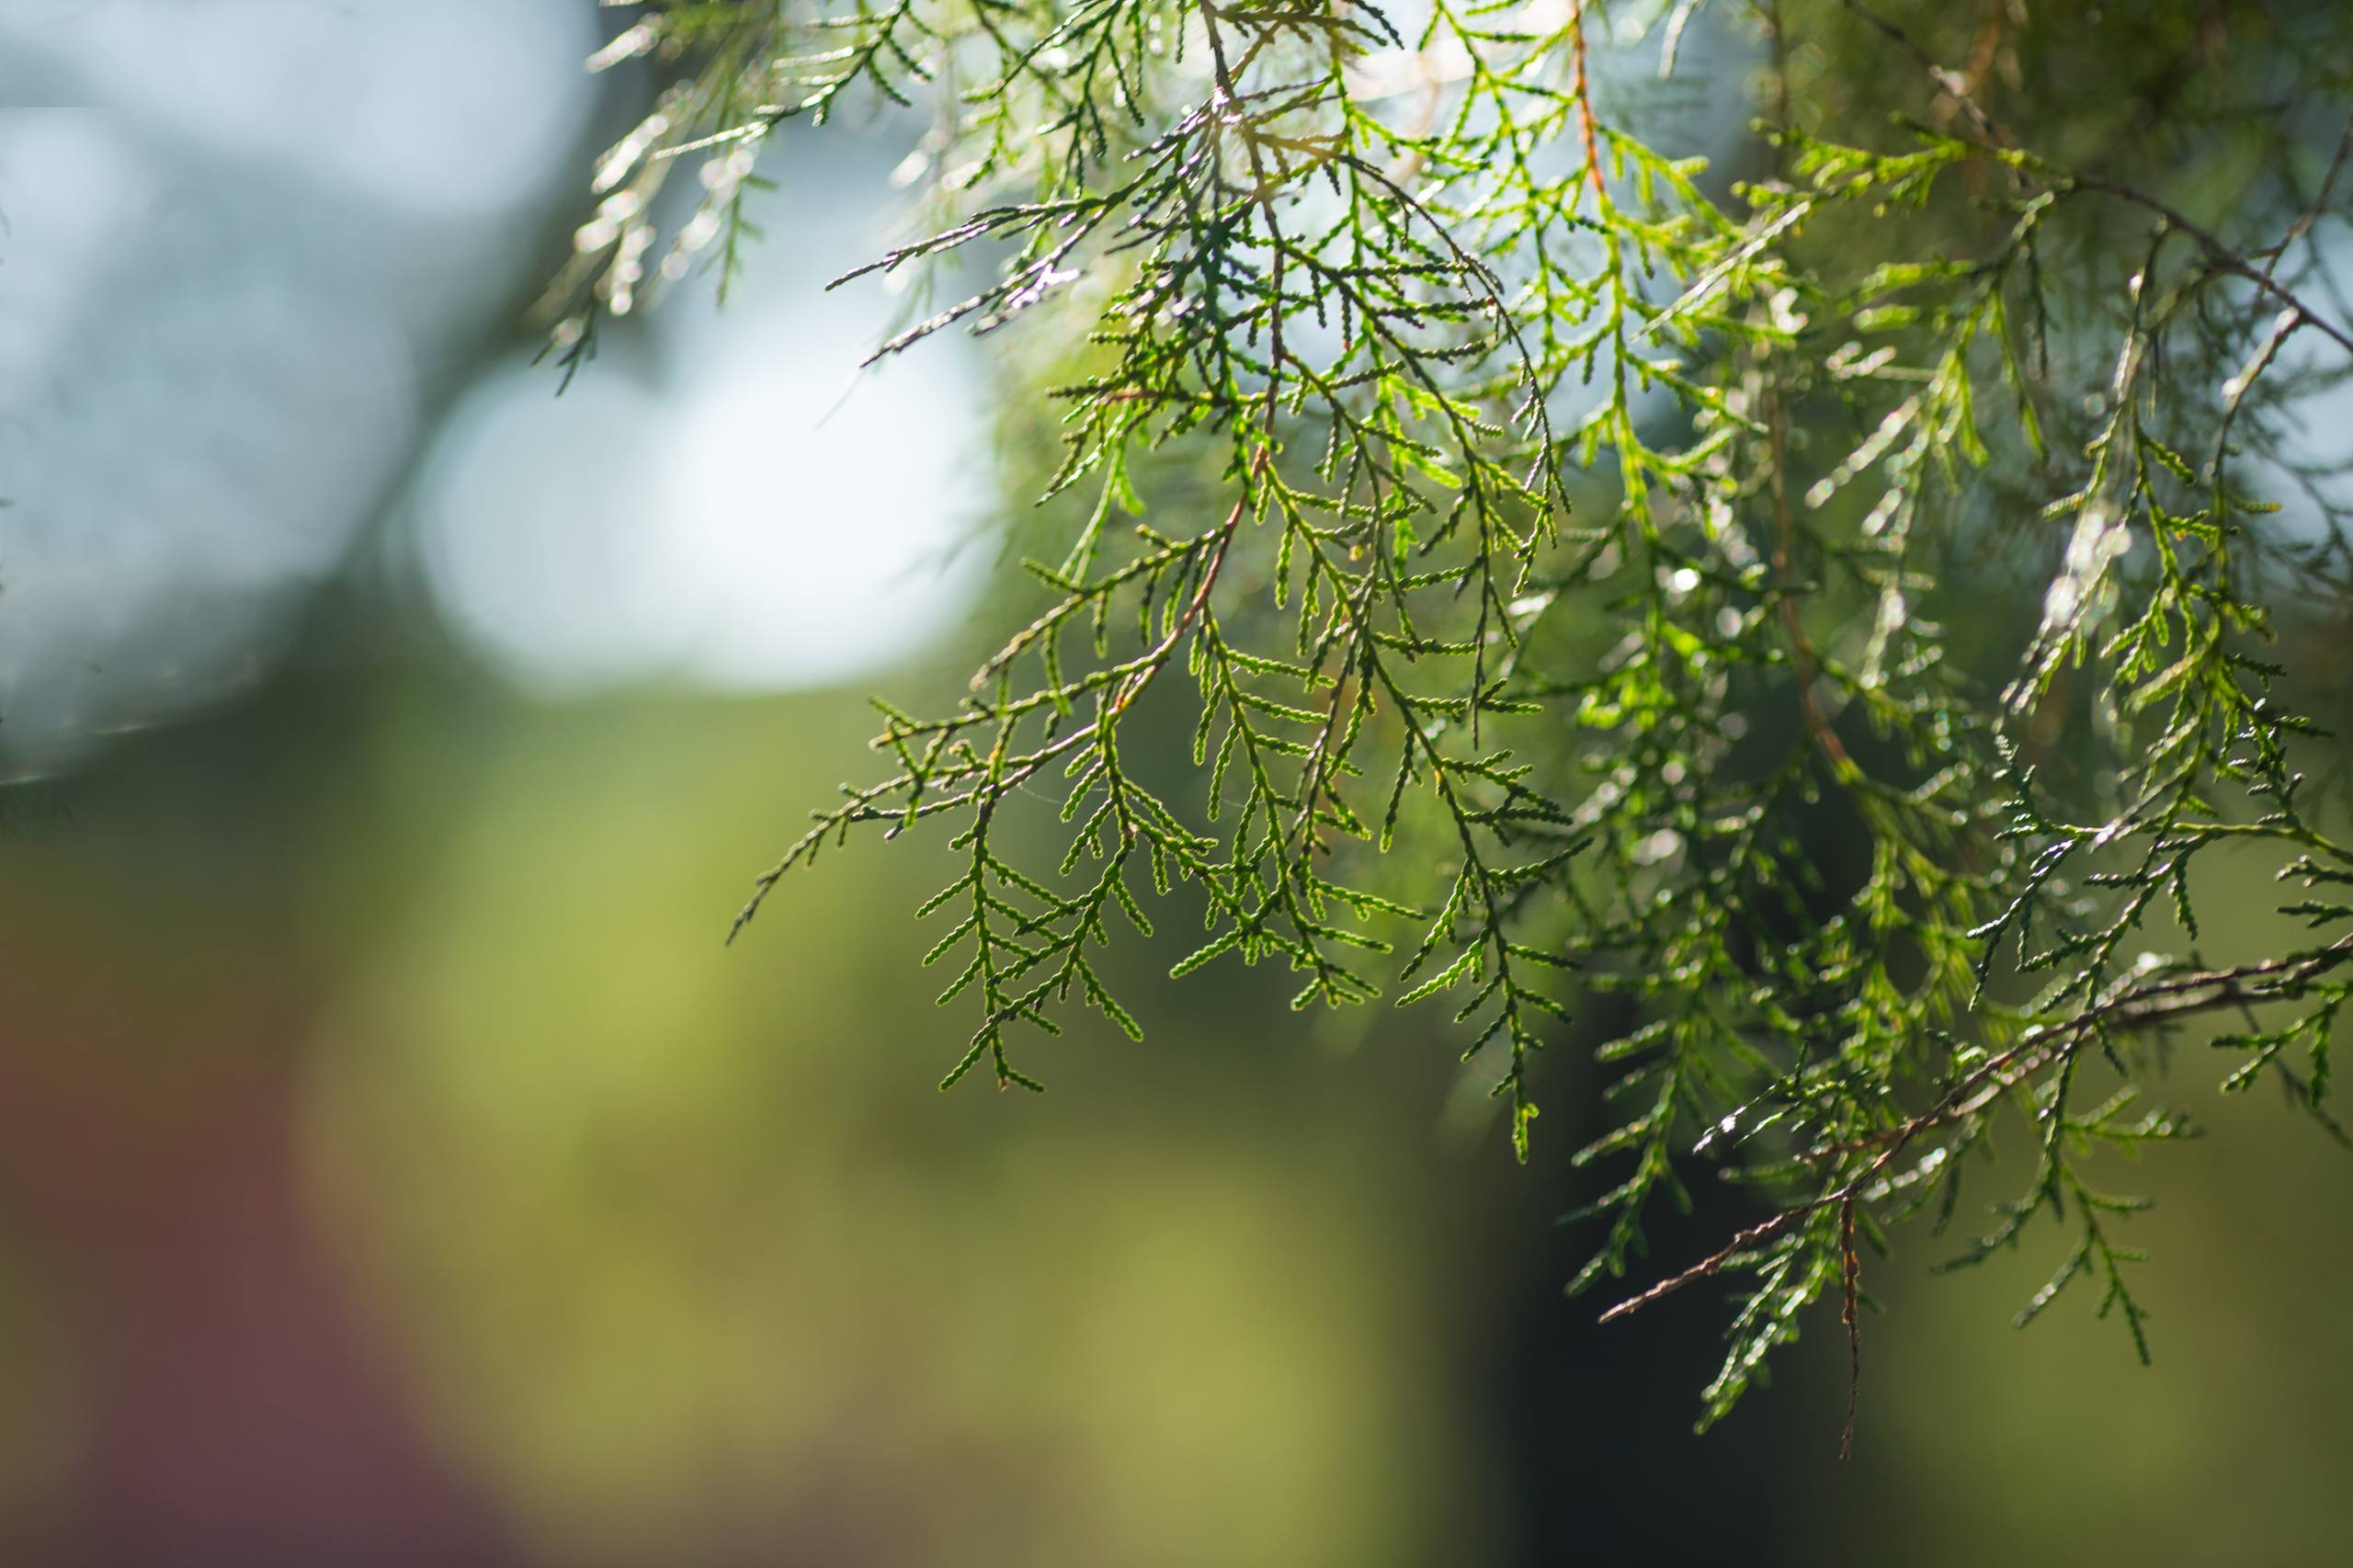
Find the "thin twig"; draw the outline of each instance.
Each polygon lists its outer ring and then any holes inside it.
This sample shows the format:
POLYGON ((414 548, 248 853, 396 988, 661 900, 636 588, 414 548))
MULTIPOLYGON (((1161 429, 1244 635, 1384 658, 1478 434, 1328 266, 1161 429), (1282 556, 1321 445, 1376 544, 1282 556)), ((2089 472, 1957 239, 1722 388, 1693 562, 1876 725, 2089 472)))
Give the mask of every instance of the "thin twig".
POLYGON ((1605 1310, 1598 1321, 1605 1323, 1625 1316, 1699 1279, 1715 1275, 1749 1248, 1778 1234, 1805 1216, 1866 1195, 1870 1186, 1921 1132, 1953 1120, 1989 1081, 2004 1090, 2018 1084, 2020 1075, 2012 1072, 2022 1060, 2048 1051, 2051 1061, 2079 1049, 2086 1035, 2103 1028, 2138 1028, 2197 1012, 2234 1006, 2251 998, 2241 989, 2248 981, 2278 979, 2252 1000, 2274 1000, 2353 957, 2353 932, 2313 953, 2182 976, 2130 988, 2087 1008, 2055 1028, 2033 1033, 1966 1074, 1934 1108, 1891 1131, 1889 1145, 1861 1171, 1839 1187, 1784 1210, 1738 1233, 1731 1242, 1694 1265, 1605 1310))
POLYGON ((2268 268, 2259 268, 2210 231, 2161 199, 2121 183, 2094 176, 2077 175, 2066 176, 2064 184, 2071 188, 2104 194, 2145 209, 2162 218, 2167 225, 2191 238, 2206 254, 2208 270, 2243 278, 2297 314, 2299 324, 2310 324, 2353 355, 2353 335, 2327 320, 2273 278, 2268 268))

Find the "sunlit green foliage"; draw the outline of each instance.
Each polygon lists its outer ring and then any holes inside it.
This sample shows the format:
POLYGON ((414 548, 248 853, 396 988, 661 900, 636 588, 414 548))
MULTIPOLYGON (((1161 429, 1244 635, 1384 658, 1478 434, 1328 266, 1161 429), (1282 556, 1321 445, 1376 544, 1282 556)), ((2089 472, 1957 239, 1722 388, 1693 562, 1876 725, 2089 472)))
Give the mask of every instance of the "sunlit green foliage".
POLYGON ((1206 922, 1176 975, 1231 960, 1295 971, 1300 1008, 1395 998, 1448 1006, 1527 1157, 1545 1045, 1597 1040, 1614 1124, 1574 1156, 1615 1174, 1589 1210, 1597 1248, 1573 1290, 1624 1276, 1646 1249, 1644 1223, 1704 1168, 1757 1185, 1771 1210, 1725 1245, 1611 1308, 1613 1316, 1701 1278, 1741 1280, 1712 1421, 1826 1294, 1856 1336, 1863 1250, 1915 1212, 1955 1224, 1964 1166, 2012 1117, 2034 1151, 2025 1187, 1957 1261, 2005 1250, 2041 1214, 2072 1236, 2022 1322, 2081 1276, 2147 1354, 2120 1199, 2094 1183, 2088 1158, 2185 1135, 2188 1119, 2143 1098, 2177 1022, 2226 1014, 2233 1090, 2269 1077, 2326 1126, 2332 1025, 2353 983, 2353 852, 2302 770, 2314 724, 2270 650, 2279 621, 2342 605, 2344 464, 2303 437, 2353 368, 2353 317, 2329 264, 2346 241, 2353 26, 2339 6, 2158 6, 2133 14, 1786 1, 1713 19, 1757 41, 1762 119, 1745 182, 1661 150, 1597 83, 1596 53, 1641 47, 1665 74, 1702 4, 1291 5, 1283 0, 898 0, 891 5, 679 3, 652 7, 607 55, 658 52, 677 81, 597 175, 604 200, 553 300, 568 362, 591 348, 599 311, 627 312, 659 242, 653 195, 674 168, 699 165, 705 192, 657 270, 675 278, 707 246, 735 267, 756 148, 874 94, 935 117, 909 168, 937 228, 873 263, 929 288, 935 263, 973 251, 994 269, 981 288, 908 322, 878 358, 958 324, 986 333, 1030 313, 1077 325, 1040 392, 1065 442, 1045 494, 1068 528, 1052 557, 1025 562, 1039 604, 945 714, 881 706, 884 777, 846 790, 756 889, 863 830, 947 824, 964 869, 922 909, 975 1032, 951 1071, 1035 1089, 1014 1047, 1075 1003, 1137 1034, 1094 955, 1181 883, 1206 922), (2277 871, 2308 935, 2282 951, 2207 958, 2194 876, 2227 856, 2277 871), (1162 778, 1120 744, 1140 702, 1189 687, 1194 771, 1162 778), (1060 862, 1029 863, 1006 821, 1047 801, 1067 826, 1060 862))

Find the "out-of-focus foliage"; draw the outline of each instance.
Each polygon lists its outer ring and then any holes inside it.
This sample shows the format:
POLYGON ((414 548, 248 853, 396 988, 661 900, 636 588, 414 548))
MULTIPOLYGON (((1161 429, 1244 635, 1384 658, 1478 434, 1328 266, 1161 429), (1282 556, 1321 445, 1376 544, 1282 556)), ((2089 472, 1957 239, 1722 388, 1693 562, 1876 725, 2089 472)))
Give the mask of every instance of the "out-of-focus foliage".
MULTIPOLYGON (((916 1093, 874 1043, 912 1018, 894 954, 862 949, 877 904, 911 885, 830 880, 825 901, 779 911, 803 961, 761 973, 715 942, 704 899, 735 873, 725 834, 676 829, 676 767, 689 757, 710 772, 705 820, 755 822, 772 790, 753 760, 770 750, 742 708, 593 710, 520 724, 474 779, 475 806, 431 874, 430 910, 381 947, 335 1025, 319 1085, 314 1156, 339 1233, 367 1239, 368 1294, 405 1326, 431 1411, 564 1561, 655 1561, 678 1498, 704 1492, 723 1511, 761 1496, 805 1551, 835 1530, 846 1560, 1025 1563, 1189 1560, 1198 1492, 1220 1498, 1217 1538, 1234 1562, 1417 1562, 1442 1528, 1478 1540, 1477 1521, 1439 1499, 1482 1488, 1470 1454, 1446 1454, 1431 1426, 1466 1441, 1422 1336, 1438 1327, 1441 1302, 1385 1281, 1382 1205, 1358 1207, 1351 1187, 1395 1184, 1361 1119, 1285 1141, 1240 1132, 1213 1158, 1216 1119, 1172 1117, 1156 1135, 1131 1112, 1002 1139, 916 1093), (874 1494, 926 1473, 938 1487, 919 1515, 874 1494), (609 846, 590 858, 565 849, 584 828, 609 846), (637 736, 633 764, 607 753, 616 732, 637 736), (599 894, 618 875, 631 892, 618 905, 599 894)), ((855 740, 855 714, 841 703, 766 710, 838 744, 855 740)), ((432 722, 384 735, 399 752, 448 744, 432 722)), ((337 878, 399 875, 362 842, 337 878)))
MULTIPOLYGON (((1276 974, 1162 987, 1134 944, 1106 963, 1137 992, 1149 1045, 1077 1033, 1034 1048, 1055 1092, 1017 1104, 933 1094, 916 1062, 939 1022, 906 973, 925 944, 904 907, 950 869, 944 844, 828 860, 768 911, 775 962, 716 941, 746 838, 785 815, 862 733, 849 694, 742 702, 667 692, 551 707, 520 700, 458 665, 356 672, 336 636, 366 613, 344 603, 257 704, 210 722, 132 736, 0 836, 0 1549, 11 1562, 74 1562, 44 1523, 146 1521, 155 1547, 85 1557, 131 1562, 353 1561, 352 1529, 382 1526, 383 1451, 358 1444, 266 1241, 284 1203, 373 1367, 450 1478, 504 1521, 520 1563, 1544 1564, 1640 1555, 1770 1564, 1876 1562, 1923 1518, 1950 1519, 1906 1551, 1925 1564, 2329 1562, 2352 1368, 2336 1351, 2353 1243, 2329 1216, 2339 1153, 2314 1139, 2273 1137, 2263 1096, 2219 1106, 2217 1135, 2151 1165, 2163 1377, 2147 1377, 2089 1314, 2052 1313, 2029 1336, 1982 1332, 2033 1270, 2019 1257, 1947 1281, 1878 1274, 1897 1310, 1875 1334, 1856 1466, 1829 1464, 1841 1392, 1836 1337, 1801 1346, 1777 1387, 1696 1441, 1675 1392, 1709 1364, 1714 1305, 1695 1293, 1606 1329, 1558 1291, 1580 1238, 1547 1223, 1580 1179, 1549 1142, 1519 1170, 1497 1140, 1432 1118, 1450 1071, 1422 1014, 1392 1010, 1352 1052, 1302 1047, 1276 974), (276 1200, 251 1167, 278 1142, 290 1144, 276 1200)), ((1598 1126, 1592 1066, 1559 1051, 1550 1131, 1598 1126)), ((2223 926, 2261 909, 2257 879, 2211 885, 2223 926)), ((1705 1186, 1677 1244, 1728 1221, 1736 1206, 1705 1186)), ((369 1562, 483 1559, 394 1549, 369 1562)))
POLYGON ((1648 40, 1665 73, 1701 6, 1289 6, 1279 0, 861 0, 861 4, 655 6, 600 58, 664 54, 679 81, 597 171, 601 204, 553 298, 567 361, 586 356, 600 312, 631 310, 658 246, 651 196, 674 168, 699 166, 707 195, 654 270, 676 278, 708 246, 736 266, 755 148, 869 94, 931 108, 936 126, 910 164, 937 226, 874 264, 923 279, 940 259, 984 249, 995 280, 909 323, 878 356, 961 323, 985 333, 1033 312, 1065 324, 1024 371, 1065 442, 1044 489, 1066 536, 1028 566, 1038 601, 952 710, 930 718, 882 704, 884 777, 846 791, 756 889, 859 831, 951 823, 958 870, 922 908, 977 1027, 954 1068, 1033 1089, 1012 1042, 1073 1000, 1136 1032, 1096 952, 1181 883, 1205 933, 1173 969, 1277 960, 1301 977, 1294 1006, 1446 999, 1527 1156, 1536 1053, 1580 1012, 1597 1020, 1617 1124, 1577 1155, 1615 1170, 1579 1289, 1629 1270, 1657 1202, 1688 1202, 1687 1173, 1715 1166, 1766 1191, 1768 1216, 1611 1309, 1613 1316, 1697 1279, 1739 1276, 1730 1351, 1704 1402, 1721 1416, 1825 1294, 1858 1346, 1863 1253, 1906 1216, 1962 1226, 1961 1173, 2009 1122, 2031 1149, 2022 1185, 1956 1262, 2006 1250, 2044 1216, 2063 1233, 2023 1322, 2080 1279, 2147 1355, 2120 1198, 2090 1162, 2186 1135, 2186 1114, 2147 1101, 2166 1040, 2187 1017, 2228 1017, 2229 1090, 2271 1080, 2341 1139, 2326 1105, 2332 1027, 2353 984, 2353 851, 2310 779, 2311 689, 2272 655, 2280 622, 2342 608, 2344 463, 2308 439, 2353 372, 2353 318, 2339 280, 2353 139, 2353 22, 2341 6, 2209 3, 2098 9, 1781 1, 1756 7, 1764 118, 1742 182, 1655 144, 1594 85, 1593 51, 1648 40), (2205 883, 2253 863, 2289 885, 2276 927, 2202 931, 2205 883), (1184 678, 1195 685, 1191 769, 1122 747, 1132 715, 1184 678), (1064 849, 1041 857, 1009 820, 1059 809, 1064 849))

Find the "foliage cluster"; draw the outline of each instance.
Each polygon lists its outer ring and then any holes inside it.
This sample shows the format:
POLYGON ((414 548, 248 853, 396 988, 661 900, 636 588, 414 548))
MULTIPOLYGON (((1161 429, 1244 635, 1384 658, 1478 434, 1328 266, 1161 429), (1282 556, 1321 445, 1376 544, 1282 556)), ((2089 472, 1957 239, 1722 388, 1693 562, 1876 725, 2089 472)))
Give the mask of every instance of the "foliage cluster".
POLYGON ((601 201, 552 297, 558 349, 576 363, 605 317, 707 251, 734 269, 759 149, 871 96, 931 117, 907 172, 933 226, 872 264, 930 289, 968 252, 989 266, 981 287, 914 313, 878 358, 948 328, 1059 321, 1047 385, 1063 444, 1045 495, 1067 541, 1025 566, 1037 606, 944 713, 881 705, 883 776, 846 790, 756 889, 862 831, 949 824, 961 871, 922 909, 975 1029, 951 1071, 1031 1089, 1016 1042, 1083 1006, 1136 1035, 1096 955, 1181 883, 1206 922, 1178 976, 1223 961, 1286 965, 1301 1008, 1395 999, 1448 1008, 1526 1158, 1547 1045, 1582 1040, 1608 1066, 1609 1127, 1574 1156, 1607 1172, 1581 1290, 1634 1268, 1653 1214, 1706 1168, 1757 1187, 1767 1217, 1609 1309, 1615 1315, 1703 1278, 1738 1281, 1727 1357, 1703 1407, 1720 1417, 1825 1297, 1857 1335, 1862 1253, 1909 1215, 1954 1225, 1965 1171, 2006 1119, 2025 1131, 2025 1184, 1958 1261, 2006 1250, 2042 1215, 2066 1237, 2025 1320, 2080 1279, 2147 1351, 2119 1198, 2086 1165, 2190 1131, 2143 1096, 2176 1025, 2214 1014, 2234 1090, 2269 1079, 2326 1125, 2333 1026, 2353 984, 2353 854, 2313 781, 2311 696, 2274 653, 2345 609, 2344 457, 2312 437, 2353 370, 2353 312, 2341 288, 2353 131, 2353 17, 2332 5, 2026 6, 1660 0, 676 0, 644 9, 599 60, 657 55, 672 85, 596 174, 601 201), (1642 133, 1628 59, 1672 74, 1695 27, 1751 51, 1762 117, 1735 181, 1642 133), (2276 872, 2303 937, 2271 953, 2209 959, 2199 890, 2230 860, 2276 872), (1164 778, 1121 744, 1140 703, 1169 688, 1191 704, 1192 768, 1164 778), (1059 863, 1026 863, 1005 823, 1048 797, 1067 828, 1059 863), (701 196, 666 230, 654 196, 677 167, 699 167, 701 196))

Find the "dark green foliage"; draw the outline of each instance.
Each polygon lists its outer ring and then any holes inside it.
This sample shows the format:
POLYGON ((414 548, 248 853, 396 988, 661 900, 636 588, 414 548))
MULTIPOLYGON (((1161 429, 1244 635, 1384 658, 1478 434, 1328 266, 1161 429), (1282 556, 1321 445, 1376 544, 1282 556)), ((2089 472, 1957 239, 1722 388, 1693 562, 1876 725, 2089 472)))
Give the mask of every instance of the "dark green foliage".
POLYGON ((938 229, 873 264, 904 273, 985 244, 993 279, 905 326, 878 357, 961 323, 984 333, 1031 312, 1077 329, 1040 356, 1065 445, 1045 492, 1072 519, 1059 560, 1026 562, 1041 606, 938 717, 882 706, 886 777, 847 791, 756 889, 860 830, 947 822, 966 869, 924 908, 976 1031, 954 1069, 1030 1088, 1013 1044, 1075 1002, 1137 1033, 1093 954, 1176 882, 1196 889, 1208 925, 1177 974, 1231 960, 1293 970, 1299 1007, 1396 998, 1448 1006, 1527 1157, 1540 1050, 1582 1030, 1609 1071, 1610 1129, 1574 1156, 1608 1173, 1579 1291, 1635 1267, 1654 1210, 1704 1168, 1756 1185, 1773 1207, 1723 1247, 1610 1308, 1614 1316, 1699 1278, 1738 1278, 1731 1347, 1703 1419, 1724 1414, 1825 1293, 1856 1335, 1862 1254, 1906 1217, 1955 1226, 1964 1168, 2007 1118, 2026 1131, 2026 1187, 1955 1262, 2008 1248, 2042 1215, 2073 1236, 2021 1324, 2081 1278, 2147 1354, 2121 1222, 2139 1203, 2093 1186, 2086 1163, 2188 1132, 2142 1097, 2173 1026, 2197 1014, 2234 1017, 2232 1090, 2268 1076, 2325 1124, 2332 1026, 2353 982, 2353 855, 2301 767, 2320 753, 2275 653, 2283 615, 2307 626, 2342 603, 2341 477, 2295 444, 2296 424, 2353 370, 2352 319, 2325 257, 2346 234, 2353 27, 2336 7, 2164 6, 2126 25, 1985 7, 1768 4, 1755 14, 1767 61, 1753 178, 1729 187, 1647 142, 1593 89, 1588 33, 1677 45, 1700 6, 1290 6, 1279 0, 903 0, 888 6, 715 1, 655 7, 627 41, 678 62, 680 81, 598 176, 609 196, 556 297, 569 354, 591 343, 597 301, 625 311, 655 240, 646 211, 664 170, 699 156, 708 192, 664 269, 716 243, 733 267, 753 147, 868 90, 937 114, 919 157, 938 229), (2200 957, 2199 878, 2222 858, 2268 857, 2309 935, 2290 949, 2227 964, 2200 957), (1161 783, 1122 754, 1123 723, 1150 691, 1192 687, 1194 776, 1161 783), (1051 790, 1068 830, 1060 864, 1019 865, 1000 819, 1051 790))

